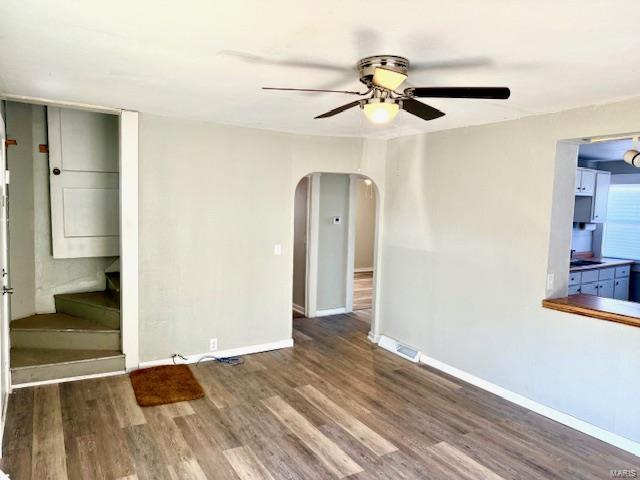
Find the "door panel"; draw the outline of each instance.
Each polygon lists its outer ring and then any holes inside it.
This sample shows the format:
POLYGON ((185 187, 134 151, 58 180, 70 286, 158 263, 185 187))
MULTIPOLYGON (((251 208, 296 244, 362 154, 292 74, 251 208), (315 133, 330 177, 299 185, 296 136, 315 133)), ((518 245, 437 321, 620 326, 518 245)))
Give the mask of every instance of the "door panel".
POLYGON ((118 118, 113 115, 49 107, 48 113, 51 211, 53 254, 54 258, 98 257, 119 255, 119 227, 118 118))
MULTIPOLYGON (((6 131, 3 117, 0 113, 0 298, 0 412, 4 412, 5 405, 10 387, 9 341, 10 295, 4 291, 9 285, 8 238, 8 210, 6 176, 6 131)), ((0 425, 0 440, 4 429, 4 425, 0 425)))
POLYGON ((619 278, 615 280, 614 293, 614 298, 621 300, 629 300, 629 278, 627 277, 625 278, 619 278))

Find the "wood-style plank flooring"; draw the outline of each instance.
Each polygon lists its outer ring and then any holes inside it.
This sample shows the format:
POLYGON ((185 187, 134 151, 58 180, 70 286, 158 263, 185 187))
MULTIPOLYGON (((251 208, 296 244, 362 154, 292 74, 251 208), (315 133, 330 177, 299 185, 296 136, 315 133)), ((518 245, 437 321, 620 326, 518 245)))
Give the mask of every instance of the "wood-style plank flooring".
POLYGON ((318 319, 294 319, 295 348, 246 356, 244 365, 233 367, 210 362, 190 367, 206 391, 205 399, 142 409, 137 406, 126 375, 17 390, 11 394, 1 467, 15 479, 84 479, 173 480, 180 479, 440 479, 556 479, 610 479, 610 469, 640 469, 640 460, 636 457, 424 366, 414 365, 372 345, 367 339, 368 324, 352 314, 318 319))
POLYGON ((354 275, 353 304, 353 310, 363 310, 372 308, 373 275, 373 272, 356 272, 354 275))

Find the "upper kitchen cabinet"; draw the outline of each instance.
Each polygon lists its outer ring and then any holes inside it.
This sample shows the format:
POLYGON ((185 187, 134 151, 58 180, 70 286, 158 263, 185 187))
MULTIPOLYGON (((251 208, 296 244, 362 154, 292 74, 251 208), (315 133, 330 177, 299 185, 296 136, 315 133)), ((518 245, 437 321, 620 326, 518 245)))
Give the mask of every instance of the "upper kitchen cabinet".
POLYGON ((583 168, 578 168, 576 174, 576 182, 575 195, 580 196, 593 196, 595 191, 596 185, 596 177, 597 172, 594 170, 583 168))
POLYGON ((602 223, 606 221, 609 188, 611 173, 604 171, 599 171, 588 169, 578 168, 576 178, 576 195, 573 221, 577 223, 602 223))
POLYGON ((605 222, 607 215, 607 210, 609 190, 611 176, 610 172, 597 171, 596 176, 595 194, 593 200, 592 219, 592 223, 601 223, 605 222))

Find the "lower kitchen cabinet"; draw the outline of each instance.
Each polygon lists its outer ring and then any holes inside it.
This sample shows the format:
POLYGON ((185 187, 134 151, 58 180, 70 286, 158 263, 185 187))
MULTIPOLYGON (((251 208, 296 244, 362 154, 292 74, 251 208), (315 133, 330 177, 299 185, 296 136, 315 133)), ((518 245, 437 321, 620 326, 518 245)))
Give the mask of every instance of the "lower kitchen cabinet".
POLYGON ((579 293, 623 300, 628 300, 629 296, 629 282, 630 266, 624 266, 620 267, 606 267, 590 269, 580 272, 571 272, 569 278, 568 295, 574 295, 579 293))
POLYGON ((613 298, 621 300, 628 300, 629 296, 629 277, 625 278, 616 278, 614 286, 614 293, 613 298))

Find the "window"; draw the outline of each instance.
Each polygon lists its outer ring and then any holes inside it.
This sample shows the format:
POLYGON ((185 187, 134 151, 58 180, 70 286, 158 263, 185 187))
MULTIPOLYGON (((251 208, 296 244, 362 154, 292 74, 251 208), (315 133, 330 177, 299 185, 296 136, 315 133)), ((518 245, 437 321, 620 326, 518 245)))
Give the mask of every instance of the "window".
POLYGON ((640 184, 612 184, 609 191, 607 215, 607 220, 604 227, 603 252, 604 256, 609 257, 640 260, 640 184))

